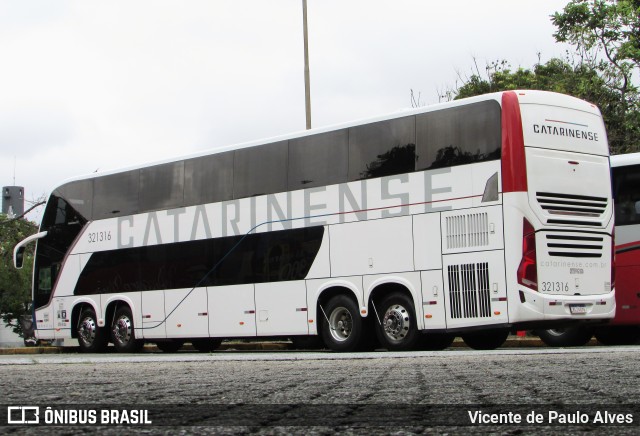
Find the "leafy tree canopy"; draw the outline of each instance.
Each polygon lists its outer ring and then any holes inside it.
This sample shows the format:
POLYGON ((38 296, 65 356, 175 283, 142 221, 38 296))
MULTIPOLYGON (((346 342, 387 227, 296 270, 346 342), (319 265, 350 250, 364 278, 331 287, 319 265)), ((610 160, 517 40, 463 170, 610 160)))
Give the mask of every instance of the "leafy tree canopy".
POLYGON ((630 75, 640 70, 640 0, 572 0, 563 10, 553 15, 552 21, 558 30, 554 35, 558 42, 567 42, 575 46, 583 58, 610 74, 611 78, 619 81, 618 87, 633 86, 630 82, 630 75))
POLYGON ((456 99, 496 91, 519 89, 538 89, 569 94, 596 104, 602 112, 607 129, 612 154, 640 151, 640 95, 639 91, 640 71, 640 0, 571 0, 562 11, 554 14, 551 20, 558 30, 553 34, 557 41, 571 44, 575 49, 575 53, 567 53, 566 59, 554 58, 545 63, 539 62, 531 68, 519 68, 514 71, 505 59, 487 65, 486 74, 481 73, 477 66, 474 74, 462 80, 462 85, 453 90, 448 90, 440 97, 456 99))
POLYGON ((603 76, 595 69, 585 63, 572 64, 568 61, 555 58, 543 64, 538 62, 532 69, 519 68, 513 71, 506 61, 495 62, 486 67, 486 75, 474 74, 454 92, 456 99, 497 91, 521 89, 531 89, 552 91, 572 95, 596 104, 602 112, 607 128, 609 143, 613 154, 640 151, 640 100, 637 93, 624 96, 617 90, 609 86, 603 76), (623 105, 622 98, 628 99, 623 105))
POLYGON ((4 325, 11 327, 14 332, 22 336, 22 329, 18 321, 19 317, 29 313, 29 303, 31 299, 31 284, 33 261, 33 244, 29 245, 25 253, 23 270, 16 270, 13 266, 13 250, 16 244, 37 231, 37 226, 33 223, 24 219, 9 219, 4 215, 0 214, 0 316, 4 325))

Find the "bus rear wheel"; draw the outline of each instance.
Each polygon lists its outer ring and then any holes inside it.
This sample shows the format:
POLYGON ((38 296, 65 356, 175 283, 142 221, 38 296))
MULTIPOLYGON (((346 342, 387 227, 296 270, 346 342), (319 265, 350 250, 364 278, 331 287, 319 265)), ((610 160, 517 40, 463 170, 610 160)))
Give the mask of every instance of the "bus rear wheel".
POLYGON ((357 303, 351 298, 345 295, 337 295, 330 299, 324 307, 320 306, 324 318, 321 324, 321 332, 323 340, 326 346, 333 351, 346 352, 356 351, 361 347, 362 343, 364 325, 357 303))
POLYGON ((131 311, 128 306, 124 306, 117 309, 111 329, 112 340, 115 347, 118 352, 136 352, 141 350, 144 344, 142 341, 136 339, 135 335, 133 319, 131 311))
POLYGON ((498 348, 503 345, 509 335, 509 331, 504 329, 491 329, 493 330, 480 331, 480 332, 463 335, 462 338, 466 345, 473 349, 480 350, 490 350, 498 348))
POLYGON ((576 326, 576 327, 561 328, 555 329, 541 330, 537 332, 539 337, 547 346, 558 347, 563 347, 584 346, 590 341, 593 335, 593 331, 589 328, 576 326))
POLYGON ((86 308, 81 311, 77 331, 77 335, 78 341, 81 351, 93 353, 104 351, 107 345, 107 335, 104 328, 98 327, 97 318, 95 312, 92 308, 86 308))
POLYGON ((378 314, 381 318, 377 324, 377 335, 381 346, 391 351, 404 351, 414 349, 420 337, 417 327, 417 323, 413 303, 409 297, 404 294, 397 293, 393 293, 384 298, 380 305, 380 311, 378 314))

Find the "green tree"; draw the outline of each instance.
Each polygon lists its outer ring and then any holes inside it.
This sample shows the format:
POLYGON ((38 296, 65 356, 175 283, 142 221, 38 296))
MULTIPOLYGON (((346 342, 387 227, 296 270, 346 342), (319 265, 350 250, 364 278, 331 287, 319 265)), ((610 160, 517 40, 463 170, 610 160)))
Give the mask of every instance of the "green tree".
POLYGON ((447 90, 441 97, 455 99, 496 91, 519 89, 532 89, 553 91, 568 94, 592 102, 600 108, 606 125, 610 147, 613 154, 640 151, 640 97, 638 81, 640 77, 640 0, 571 0, 562 11, 554 14, 551 20, 558 30, 553 34, 557 41, 574 45, 575 53, 568 53, 565 60, 554 58, 543 64, 539 62, 530 69, 520 68, 513 71, 506 60, 490 63, 483 74, 476 66, 474 74, 462 80, 462 85, 453 90, 447 90))
POLYGON ((570 43, 576 47, 582 58, 607 75, 608 79, 613 80, 611 85, 618 88, 622 92, 634 87, 632 82, 634 71, 636 75, 640 70, 640 0, 573 0, 560 12, 555 13, 551 20, 558 30, 554 35, 557 41, 570 43))
POLYGON ((13 332, 22 336, 22 329, 18 320, 21 316, 29 313, 29 304, 31 300, 31 284, 33 265, 33 244, 29 244, 24 256, 24 267, 20 270, 13 268, 13 250, 16 244, 37 231, 37 225, 25 219, 9 219, 4 215, 0 214, 0 316, 5 326, 12 328, 13 332))
POLYGON ((637 81, 640 76, 640 0, 571 0, 562 11, 553 14, 552 21, 558 30, 553 34, 557 41, 569 43, 575 47, 580 61, 596 71, 610 89, 614 90, 619 96, 615 109, 609 112, 608 126, 614 125, 618 128, 612 131, 614 135, 610 140, 614 152, 625 152, 638 150, 640 134, 640 107, 637 81))
POLYGON ((456 99, 492 92, 507 90, 524 89, 547 90, 571 95, 591 102, 599 106, 606 124, 610 146, 613 153, 640 151, 640 102, 637 92, 623 94, 609 85, 601 73, 588 64, 583 62, 573 64, 568 61, 555 58, 543 64, 538 62, 532 69, 519 68, 513 72, 506 61, 498 61, 487 66, 485 74, 475 73, 461 86, 452 92, 456 99))

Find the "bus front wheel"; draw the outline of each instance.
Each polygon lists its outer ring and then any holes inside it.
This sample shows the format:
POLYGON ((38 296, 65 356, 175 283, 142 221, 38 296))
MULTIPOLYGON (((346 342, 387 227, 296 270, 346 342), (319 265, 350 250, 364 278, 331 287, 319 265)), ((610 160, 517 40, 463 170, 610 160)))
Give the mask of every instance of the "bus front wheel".
POLYGON ((123 306, 116 311, 113 323, 111 327, 111 333, 113 344, 118 352, 136 352, 141 350, 143 345, 144 345, 142 341, 136 339, 135 335, 133 319, 131 311, 128 306, 123 306))
POLYGON ((104 351, 107 345, 107 336, 105 329, 98 327, 97 318, 95 312, 92 308, 86 308, 81 311, 77 331, 77 335, 78 341, 81 351, 94 353, 104 351))

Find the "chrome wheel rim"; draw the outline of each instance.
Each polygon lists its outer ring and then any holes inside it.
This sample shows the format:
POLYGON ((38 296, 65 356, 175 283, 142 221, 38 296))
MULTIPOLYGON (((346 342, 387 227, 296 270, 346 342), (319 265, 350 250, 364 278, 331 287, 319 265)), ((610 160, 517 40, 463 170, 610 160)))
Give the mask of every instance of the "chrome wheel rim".
POLYGON ((551 329, 547 330, 550 335, 555 336, 561 336, 566 333, 566 330, 564 329, 551 329))
POLYGON ((114 341, 122 345, 126 345, 131 341, 133 332, 132 323, 129 317, 123 315, 118 318, 115 322, 112 330, 113 334, 114 341))
POLYGON ((78 330, 79 338, 85 344, 89 346, 95 341, 97 327, 94 319, 88 316, 83 319, 78 330))
POLYGON ((382 323, 385 335, 393 342, 399 342, 403 340, 409 332, 411 324, 411 322, 408 310, 400 304, 394 304, 386 310, 382 323))
POLYGON ((346 341, 351 335, 353 327, 353 319, 350 311, 344 307, 337 307, 332 312, 329 319, 330 330, 332 338, 337 341, 340 342, 346 341))

